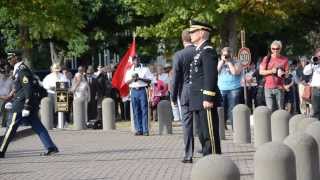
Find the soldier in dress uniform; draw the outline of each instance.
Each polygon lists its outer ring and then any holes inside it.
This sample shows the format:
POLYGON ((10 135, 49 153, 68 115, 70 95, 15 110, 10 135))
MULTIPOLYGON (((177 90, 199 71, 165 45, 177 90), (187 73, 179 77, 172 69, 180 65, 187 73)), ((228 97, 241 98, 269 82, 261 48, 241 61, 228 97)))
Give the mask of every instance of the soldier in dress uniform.
POLYGON ((12 109, 13 114, 10 126, 8 127, 1 143, 0 150, 0 158, 4 158, 7 148, 11 140, 13 139, 17 129, 21 124, 25 122, 30 124, 39 137, 46 149, 46 151, 40 154, 43 156, 46 156, 54 154, 59 152, 58 149, 50 137, 47 130, 45 128, 38 117, 38 113, 40 101, 40 97, 38 89, 39 85, 33 74, 29 68, 22 61, 20 56, 17 50, 16 52, 8 53, 8 61, 14 68, 13 74, 15 86, 15 94, 12 101, 12 105, 8 103, 4 106, 8 109, 12 109))
POLYGON ((185 148, 184 146, 185 153, 184 157, 182 161, 184 163, 192 163, 192 159, 194 150, 193 122, 193 117, 192 113, 189 109, 190 85, 190 65, 193 60, 195 53, 195 46, 191 42, 191 38, 187 29, 182 32, 182 40, 184 48, 174 54, 173 59, 173 77, 171 82, 172 92, 171 96, 173 104, 177 106, 178 99, 180 100, 181 112, 182 116, 182 120, 185 148))
POLYGON ((204 156, 214 153, 221 154, 220 140, 219 131, 219 122, 217 112, 217 107, 219 92, 217 85, 217 78, 218 74, 217 69, 218 57, 216 52, 214 48, 209 44, 210 34, 212 31, 212 27, 205 23, 194 21, 190 21, 190 27, 189 32, 191 36, 191 41, 196 47, 196 54, 193 59, 190 65, 190 103, 189 107, 191 111, 193 111, 195 120, 198 126, 199 136, 200 142, 202 146, 202 152, 204 156))

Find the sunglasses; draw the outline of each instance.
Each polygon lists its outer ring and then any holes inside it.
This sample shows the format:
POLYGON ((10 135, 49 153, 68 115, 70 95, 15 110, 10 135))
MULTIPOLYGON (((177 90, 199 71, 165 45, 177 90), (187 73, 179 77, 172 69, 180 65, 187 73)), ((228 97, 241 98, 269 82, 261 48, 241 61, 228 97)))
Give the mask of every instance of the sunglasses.
POLYGON ((270 48, 273 50, 280 50, 280 48, 270 48))
POLYGON ((226 58, 230 58, 231 56, 227 54, 225 54, 221 55, 224 56, 226 58))

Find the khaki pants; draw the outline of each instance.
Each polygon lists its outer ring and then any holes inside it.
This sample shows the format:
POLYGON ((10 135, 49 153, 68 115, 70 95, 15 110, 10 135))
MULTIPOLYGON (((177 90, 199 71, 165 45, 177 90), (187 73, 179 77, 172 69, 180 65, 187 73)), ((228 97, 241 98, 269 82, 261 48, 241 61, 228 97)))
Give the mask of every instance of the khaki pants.
POLYGON ((304 88, 305 86, 301 83, 299 84, 298 85, 299 98, 300 102, 300 110, 302 114, 304 114, 308 115, 312 114, 313 110, 312 112, 312 105, 311 103, 304 100, 303 101, 302 95, 303 97, 304 88))

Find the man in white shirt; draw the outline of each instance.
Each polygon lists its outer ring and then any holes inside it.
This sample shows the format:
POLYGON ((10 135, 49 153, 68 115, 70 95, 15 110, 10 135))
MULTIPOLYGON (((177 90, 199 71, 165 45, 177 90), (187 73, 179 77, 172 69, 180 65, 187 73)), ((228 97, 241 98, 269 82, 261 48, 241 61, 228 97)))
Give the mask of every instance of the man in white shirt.
MULTIPOLYGON (((60 72, 61 70, 61 68, 59 64, 53 64, 51 67, 51 73, 49 74, 44 78, 42 83, 44 88, 47 90, 48 96, 51 100, 54 106, 54 109, 56 113, 56 106, 55 108, 56 100, 56 82, 68 82, 68 80, 66 76, 60 72)), ((55 126, 57 123, 57 118, 55 113, 54 124, 55 126)))
POLYGON ((148 123, 148 105, 146 89, 148 85, 153 79, 153 77, 148 67, 144 67, 141 63, 140 65, 140 60, 138 56, 134 56, 132 60, 133 64, 132 68, 126 72, 125 77, 125 83, 129 84, 132 104, 134 119, 135 129, 136 131, 135 135, 143 135, 148 136, 149 134, 148 123))
POLYGON ((312 62, 304 67, 303 72, 303 74, 308 75, 312 75, 310 86, 312 87, 312 95, 311 99, 313 110, 313 117, 320 119, 320 48, 317 48, 315 52, 313 57, 312 58, 312 62))

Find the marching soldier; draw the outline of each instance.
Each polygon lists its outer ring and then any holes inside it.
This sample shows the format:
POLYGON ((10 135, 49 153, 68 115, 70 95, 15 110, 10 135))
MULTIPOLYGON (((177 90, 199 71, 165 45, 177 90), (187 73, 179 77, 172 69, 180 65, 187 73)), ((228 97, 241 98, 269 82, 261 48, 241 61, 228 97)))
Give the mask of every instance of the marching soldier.
POLYGON ((190 64, 192 61, 195 54, 195 48, 192 44, 190 35, 188 31, 184 30, 182 33, 182 38, 184 49, 180 50, 181 51, 176 52, 173 58, 173 67, 172 90, 172 96, 171 94, 173 104, 176 105, 179 97, 181 108, 182 120, 185 148, 184 146, 185 153, 184 157, 182 161, 184 163, 192 163, 192 159, 194 150, 193 122, 192 112, 189 110, 190 84, 190 64))
POLYGON ((8 109, 12 109, 13 114, 10 126, 7 129, 2 141, 0 148, 0 158, 4 158, 7 148, 10 142, 14 137, 17 129, 21 124, 25 122, 30 124, 39 137, 46 149, 46 151, 40 154, 43 156, 48 156, 59 152, 57 148, 51 139, 47 131, 42 124, 38 117, 38 113, 40 100, 39 89, 39 85, 37 81, 34 77, 31 71, 23 62, 17 51, 12 53, 8 53, 8 61, 14 68, 13 74, 15 86, 15 96, 13 97, 12 104, 7 104, 4 106, 8 109))
POLYGON ((217 107, 219 92, 217 85, 217 75, 218 77, 217 69, 218 57, 213 47, 209 44, 210 34, 212 32, 212 28, 207 24, 199 22, 194 21, 190 21, 190 27, 189 32, 191 36, 191 41, 196 47, 196 53, 190 66, 190 85, 191 83, 190 92, 190 110, 193 111, 195 120, 198 125, 199 131, 199 137, 202 147, 202 152, 204 156, 214 153, 221 154, 220 140, 219 131, 219 122, 217 112, 217 107))

